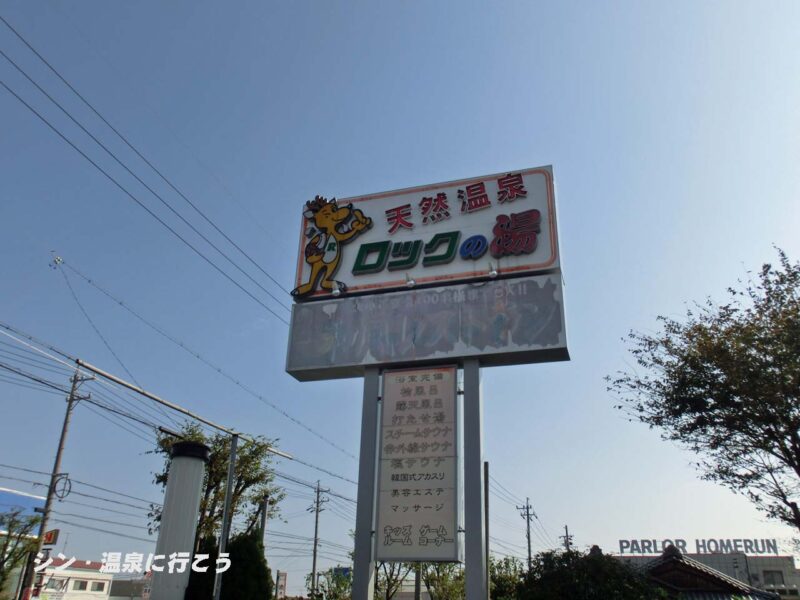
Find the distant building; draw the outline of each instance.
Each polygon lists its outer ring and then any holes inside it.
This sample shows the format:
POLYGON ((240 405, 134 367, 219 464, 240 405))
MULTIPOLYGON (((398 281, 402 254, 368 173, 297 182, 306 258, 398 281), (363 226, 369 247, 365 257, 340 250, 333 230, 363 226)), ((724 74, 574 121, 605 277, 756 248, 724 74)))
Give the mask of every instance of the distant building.
POLYGON ((55 558, 50 566, 44 569, 40 596, 41 600, 105 600, 109 598, 113 574, 100 572, 102 563, 98 562, 77 560, 67 567, 63 568, 68 560, 55 558))
POLYGON ((287 572, 278 570, 276 573, 276 597, 278 600, 282 600, 286 598, 287 584, 287 572))
POLYGON ((148 587, 149 581, 146 577, 134 579, 114 579, 111 583, 109 600, 142 600, 145 596, 145 589, 148 587))
POLYGON ((742 553, 720 554, 683 554, 673 546, 669 546, 660 557, 619 555, 619 560, 636 568, 645 574, 649 579, 681 600, 703 600, 712 598, 716 600, 738 599, 747 600, 800 600, 800 572, 795 568, 793 558, 784 556, 748 556, 742 553))

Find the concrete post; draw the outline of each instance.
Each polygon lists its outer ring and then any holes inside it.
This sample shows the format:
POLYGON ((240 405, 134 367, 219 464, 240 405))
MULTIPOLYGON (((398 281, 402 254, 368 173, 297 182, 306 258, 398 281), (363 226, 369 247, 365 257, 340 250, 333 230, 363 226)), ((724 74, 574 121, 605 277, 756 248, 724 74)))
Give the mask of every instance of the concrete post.
POLYGON ((466 600, 487 600, 487 568, 485 514, 483 471, 483 411, 480 384, 480 367, 477 359, 466 359, 463 366, 464 374, 464 476, 465 516, 465 570, 466 600))
MULTIPOLYGON (((190 561, 194 550, 195 538, 204 474, 211 451, 208 447, 200 443, 187 441, 175 443, 172 447, 170 465, 159 533, 155 555, 164 555, 164 558, 154 562, 155 566, 166 566, 170 554, 181 552, 189 553, 190 561)), ((169 573, 166 568, 160 572, 153 571, 151 600, 183 600, 190 576, 190 567, 182 573, 169 573)))

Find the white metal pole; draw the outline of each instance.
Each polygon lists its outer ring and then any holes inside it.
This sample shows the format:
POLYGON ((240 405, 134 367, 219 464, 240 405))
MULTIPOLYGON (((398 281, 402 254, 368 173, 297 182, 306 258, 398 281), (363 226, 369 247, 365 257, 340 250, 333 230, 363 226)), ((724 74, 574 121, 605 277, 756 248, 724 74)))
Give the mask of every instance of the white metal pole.
MULTIPOLYGON (((233 433, 231 440, 228 470, 223 512, 223 520, 218 549, 218 556, 222 556, 226 549, 230 529, 231 519, 231 513, 232 493, 234 481, 236 460, 239 435, 233 433)), ((222 578, 223 574, 216 571, 214 581, 214 600, 219 600, 221 591, 222 578)))
POLYGON ((379 370, 373 367, 365 369, 363 399, 357 505, 352 593, 353 600, 372 600, 374 588, 373 583, 375 571, 375 565, 373 557, 373 532, 376 477, 378 410, 378 402, 380 394, 379 370))
POLYGON ((487 584, 487 562, 485 536, 485 515, 483 471, 483 415, 480 385, 480 367, 477 359, 465 359, 464 364, 464 410, 464 485, 465 527, 465 568, 466 600, 486 600, 487 584))

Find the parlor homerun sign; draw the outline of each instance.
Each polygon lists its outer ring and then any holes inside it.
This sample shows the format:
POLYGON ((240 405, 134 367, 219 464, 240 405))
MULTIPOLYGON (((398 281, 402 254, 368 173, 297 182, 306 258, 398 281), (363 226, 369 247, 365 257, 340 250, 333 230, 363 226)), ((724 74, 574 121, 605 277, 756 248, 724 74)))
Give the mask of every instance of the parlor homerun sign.
MULTIPOLYGON (((696 554, 718 554, 743 553, 747 555, 778 555, 778 545, 776 539, 751 538, 737 539, 723 538, 709 538, 707 539, 694 539, 694 547, 690 549, 696 554)), ((623 555, 660 554, 668 547, 672 545, 683 553, 690 551, 686 539, 680 538, 672 539, 639 539, 619 540, 619 552, 623 555)))
POLYGON ((292 295, 298 299, 311 299, 348 294, 370 293, 429 285, 455 284, 480 279, 523 275, 556 270, 559 265, 556 230, 552 168, 541 167, 339 200, 319 196, 305 204, 296 281, 292 295))

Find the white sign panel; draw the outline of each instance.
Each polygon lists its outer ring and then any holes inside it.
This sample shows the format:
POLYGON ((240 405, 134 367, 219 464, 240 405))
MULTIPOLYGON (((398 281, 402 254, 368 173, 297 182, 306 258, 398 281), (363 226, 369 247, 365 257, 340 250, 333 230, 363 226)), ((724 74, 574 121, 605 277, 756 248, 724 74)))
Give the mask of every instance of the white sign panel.
POLYGON ((452 363, 467 357, 478 357, 482 366, 493 366, 569 360, 561 279, 559 273, 520 278, 492 280, 479 285, 465 284, 294 304, 286 369, 292 375, 302 381, 361 376, 366 366, 411 366, 415 364, 452 363))
POLYGON ((295 287, 291 294, 298 299, 312 299, 343 294, 361 294, 428 285, 440 285, 500 277, 510 277, 557 270, 559 266, 552 167, 546 166, 339 200, 320 197, 306 203, 304 208, 295 287))
POLYGON ((456 397, 456 367, 396 370, 384 372, 382 419, 381 417, 376 540, 376 559, 380 561, 459 561, 459 488, 458 415, 456 397))

